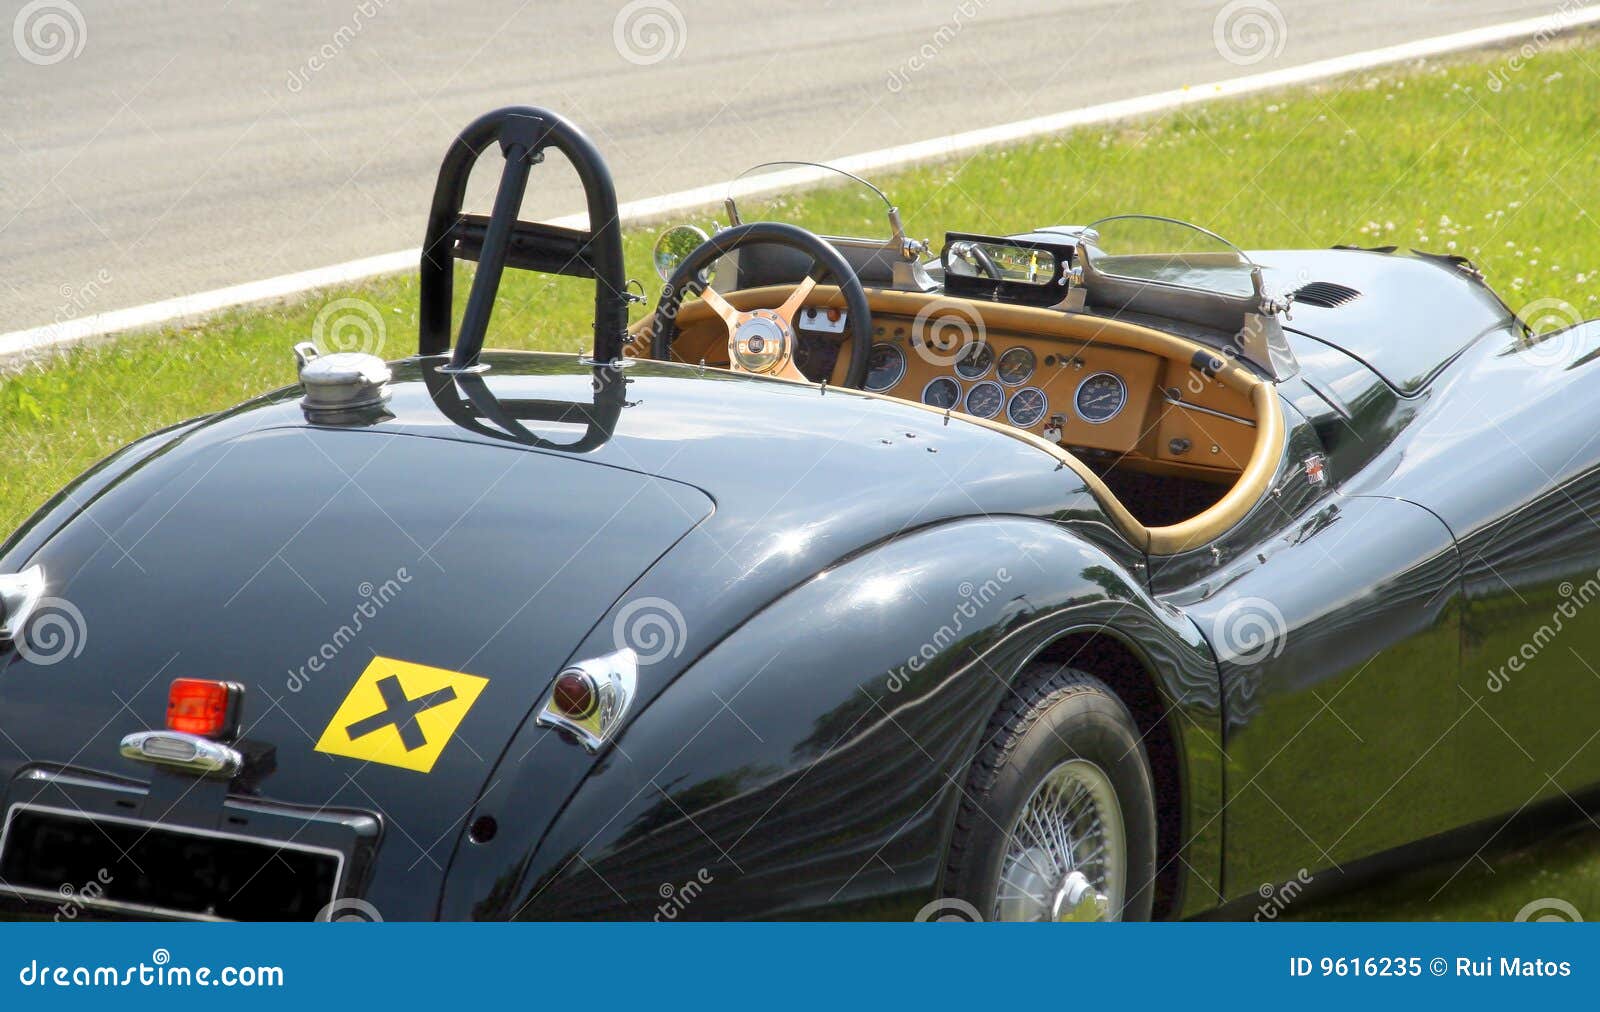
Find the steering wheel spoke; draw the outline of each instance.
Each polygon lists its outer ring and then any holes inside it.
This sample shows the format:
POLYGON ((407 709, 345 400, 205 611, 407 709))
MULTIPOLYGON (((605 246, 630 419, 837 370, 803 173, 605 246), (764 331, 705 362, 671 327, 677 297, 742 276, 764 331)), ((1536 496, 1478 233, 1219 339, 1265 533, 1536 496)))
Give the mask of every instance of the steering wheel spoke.
POLYGON ((795 318, 804 303, 816 286, 816 280, 808 274, 776 311, 777 315, 781 317, 791 328, 795 326, 795 318))
POLYGON ((746 314, 742 313, 733 306, 719 293, 708 285, 701 290, 700 295, 701 300, 708 306, 722 319, 729 329, 730 334, 738 327, 746 314))

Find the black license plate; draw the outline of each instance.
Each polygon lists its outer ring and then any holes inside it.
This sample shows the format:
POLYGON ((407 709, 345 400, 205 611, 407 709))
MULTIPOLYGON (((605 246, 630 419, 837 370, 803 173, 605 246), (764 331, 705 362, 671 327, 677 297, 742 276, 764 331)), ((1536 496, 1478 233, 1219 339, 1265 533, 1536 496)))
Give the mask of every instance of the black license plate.
POLYGON ((106 816, 92 816, 60 809, 18 805, 11 808, 0 841, 0 878, 19 892, 59 901, 71 895, 86 907, 140 916, 248 920, 312 920, 332 901, 340 884, 344 858, 337 851, 106 816))

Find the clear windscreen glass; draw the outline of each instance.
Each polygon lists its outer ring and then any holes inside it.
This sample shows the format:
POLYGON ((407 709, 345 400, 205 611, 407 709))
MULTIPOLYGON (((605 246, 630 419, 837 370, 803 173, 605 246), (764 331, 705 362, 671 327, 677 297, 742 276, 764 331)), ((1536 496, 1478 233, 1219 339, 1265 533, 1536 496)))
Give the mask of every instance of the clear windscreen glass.
POLYGON ((1102 219, 1089 226, 1098 236, 1088 244, 1088 254, 1094 269, 1107 276, 1136 281, 1151 282, 1236 297, 1249 297, 1255 293, 1254 263, 1237 247, 1213 233, 1181 221, 1150 216, 1128 215, 1102 219))

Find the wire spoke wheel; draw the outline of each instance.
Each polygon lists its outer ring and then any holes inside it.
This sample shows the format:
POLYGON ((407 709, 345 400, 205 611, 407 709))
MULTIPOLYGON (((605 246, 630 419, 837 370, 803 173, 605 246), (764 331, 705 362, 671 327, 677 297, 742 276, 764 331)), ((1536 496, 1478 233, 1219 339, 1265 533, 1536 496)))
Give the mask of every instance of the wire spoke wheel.
POLYGON ((1125 830, 1117 794, 1110 778, 1097 764, 1077 757, 1060 763, 1042 779, 1022 807, 1008 833, 993 913, 995 921, 1097 921, 1117 919, 1122 909, 1127 879, 1125 830))

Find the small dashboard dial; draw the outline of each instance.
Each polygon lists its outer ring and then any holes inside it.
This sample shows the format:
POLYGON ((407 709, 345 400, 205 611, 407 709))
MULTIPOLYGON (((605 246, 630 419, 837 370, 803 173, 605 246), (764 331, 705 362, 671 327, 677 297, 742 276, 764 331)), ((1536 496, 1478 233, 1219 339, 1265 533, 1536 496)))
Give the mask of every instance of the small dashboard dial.
POLYGON ((953 409, 961 403, 961 387, 952 377, 940 376, 930 381, 925 387, 922 394, 922 403, 941 409, 953 409))
POLYGON ((992 380, 987 380, 976 384, 967 392, 965 403, 966 413, 982 418, 993 418, 999 414, 1005 402, 1005 393, 999 384, 992 380))
POLYGON ((1013 394, 1007 407, 1007 418, 1012 425, 1022 428, 1030 428, 1038 424, 1045 416, 1048 410, 1048 400, 1043 391, 1036 387, 1024 387, 1013 394))
POLYGON ((891 344, 875 343, 870 351, 866 389, 877 392, 888 390, 898 384, 906 373, 906 359, 901 349, 891 344))
POLYGON ((1125 405, 1127 398, 1127 389, 1121 377, 1112 372, 1100 372, 1086 378, 1078 386, 1075 396, 1075 407, 1078 415, 1086 422, 1097 424, 1109 421, 1118 415, 1125 405))
POLYGON ((979 341, 966 345, 959 354, 955 362, 955 371, 964 379, 972 380, 980 378, 989 372, 994 362, 994 353, 992 348, 987 342, 979 341))
POLYGON ((1002 383, 1011 386, 1017 386, 1027 381, 1033 374, 1036 368, 1036 358, 1034 352, 1027 347, 1017 346, 1009 349, 1001 355, 998 363, 997 374, 1002 383))

